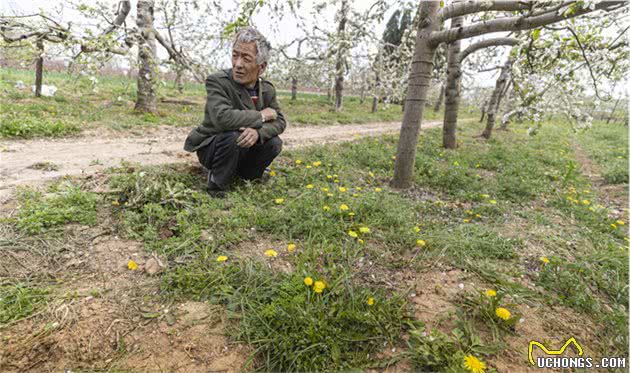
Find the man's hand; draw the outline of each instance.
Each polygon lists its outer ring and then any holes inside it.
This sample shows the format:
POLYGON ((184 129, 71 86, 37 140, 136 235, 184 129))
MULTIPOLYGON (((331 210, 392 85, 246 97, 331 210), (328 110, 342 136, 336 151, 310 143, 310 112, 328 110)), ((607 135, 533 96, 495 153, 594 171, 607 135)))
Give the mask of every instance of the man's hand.
POLYGON ((277 117, 277 113, 274 109, 270 108, 266 108, 261 111, 263 122, 266 122, 275 120, 277 117))
POLYGON ((249 148, 253 146, 258 141, 259 137, 257 130, 249 128, 242 127, 238 129, 243 133, 237 138, 237 146, 244 148, 249 148))

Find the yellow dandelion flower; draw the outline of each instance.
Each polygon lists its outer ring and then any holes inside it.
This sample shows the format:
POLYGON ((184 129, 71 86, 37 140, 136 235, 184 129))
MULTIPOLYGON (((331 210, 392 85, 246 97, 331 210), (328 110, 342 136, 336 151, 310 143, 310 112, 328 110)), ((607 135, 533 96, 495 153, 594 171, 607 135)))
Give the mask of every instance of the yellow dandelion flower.
POLYGON ((464 365, 467 370, 472 372, 475 373, 484 373, 486 368, 486 367, 485 363, 484 363, 477 358, 472 355, 468 355, 464 357, 464 365))
POLYGON ((396 156, 392 156, 391 159, 394 160, 396 159, 396 156))
POLYGON ((315 161, 314 163, 313 161, 313 166, 317 167, 321 165, 321 162, 319 161, 315 161))
POLYGON ((463 219, 464 224, 465 223, 469 223, 470 221, 470 219, 463 219))
POLYGON ((295 161, 296 166, 297 165, 299 165, 303 162, 302 161, 298 159, 298 160, 295 161))
POLYGON ((270 177, 275 177, 277 175, 275 171, 270 171, 269 174, 270 177))
POLYGON ((481 197, 486 199, 490 197, 490 195, 488 194, 481 194, 481 197))
POLYGON ((423 239, 418 239, 416 242, 417 245, 421 247, 427 246, 426 245, 426 241, 422 240, 423 239))
POLYGON ((227 256, 221 255, 217 257, 216 261, 219 262, 223 262, 227 260, 228 258, 227 256))
POLYGON ((313 167, 310 165, 306 165, 305 169, 306 167, 306 169, 310 169, 313 167))
POLYGON ((335 178, 334 183, 339 183, 340 182, 337 178, 336 180, 335 178))
POLYGON ((327 179, 331 180, 333 178, 332 175, 327 175, 327 177, 326 175, 327 179))
POLYGON ((327 193, 328 198, 329 197, 333 197, 333 194, 331 193, 327 193))
POLYGON ((586 205, 590 205, 590 201, 586 199, 584 199, 583 201, 582 199, 582 204, 586 205))
POLYGON ((374 305, 374 298, 371 297, 367 299, 367 304, 370 306, 374 305))
POLYGON ((420 227, 416 226, 415 228, 414 226, 414 232, 419 233, 421 231, 420 227))
POLYGON ((550 262, 550 261, 547 257, 543 256, 544 257, 540 257, 540 261, 544 263, 545 264, 551 263, 550 262))
POLYGON ((495 290, 489 289, 485 291, 485 295, 488 297, 496 297, 497 293, 495 290))
POLYGON ((480 166, 480 164, 478 163, 474 166, 477 168, 481 167, 480 166))
POLYGON ((614 229, 617 229, 617 225, 613 223, 609 225, 614 229))
POLYGON ((111 205, 114 206, 119 206, 119 201, 117 200, 115 200, 111 202, 111 205))
POLYGON ((282 198, 277 198, 273 201, 277 204, 281 204, 284 203, 284 199, 282 198))
POLYGON ((340 210, 342 211, 346 211, 350 208, 345 204, 343 204, 339 206, 340 210))
POLYGON ((490 200, 489 203, 492 204, 497 204, 497 201, 495 200, 490 200))
POLYGON ((357 197, 360 195, 356 193, 353 193, 352 195, 353 197, 357 197))
POLYGON ((313 184, 310 184, 306 185, 306 188, 309 189, 313 189, 314 187, 314 185, 313 184))
POLYGON ((313 279, 311 277, 308 277, 304 278, 304 284, 308 286, 314 285, 313 284, 313 279))
POLYGON ((364 244, 364 240, 362 239, 358 239, 358 243, 363 244, 364 244))
POLYGON ((365 234, 370 232, 370 231, 369 227, 367 227, 363 226, 365 227, 360 227, 359 229, 360 233, 361 233, 365 234))
POLYGON ((621 226, 625 225, 625 222, 622 220, 617 220, 616 223, 617 225, 621 225, 621 226))
POLYGON ((380 192, 383 190, 381 188, 377 187, 373 190, 375 190, 375 192, 380 192))
POLYGON ((459 162, 458 161, 454 161, 453 164, 455 166, 459 166, 459 162))
POLYGON ((356 215, 355 214, 354 212, 350 212, 349 211, 348 216, 352 217, 356 215))
POLYGON ((361 191, 363 189, 360 187, 356 187, 357 192, 358 191, 361 191))
POLYGON ((322 292, 326 287, 326 285, 324 281, 316 281, 314 284, 314 292, 318 293, 322 293, 322 292))
POLYGON ((350 230, 348 231, 348 235, 354 238, 357 238, 358 236, 357 232, 350 230))
POLYGON ((344 187, 339 187, 339 191, 343 193, 347 191, 348 190, 344 187))
POLYGON ((324 205, 323 208, 324 211, 330 211, 330 207, 328 205, 324 205))
POLYGON ((369 174, 370 177, 374 178, 375 176, 375 174, 374 173, 370 171, 369 174))
POLYGON ((273 249, 269 249, 264 252, 264 254, 265 256, 270 257, 277 257, 278 253, 274 250, 273 249))
POLYGON ((480 214, 475 214, 475 217, 480 218, 483 216, 480 214))
POLYGON ((295 251, 296 247, 297 246, 293 243, 289 243, 287 246, 287 248, 288 252, 292 252, 295 251))
POLYGON ((127 266, 129 270, 136 270, 138 267, 137 263, 133 260, 129 260, 127 266))
POLYGON ((506 321, 510 319, 511 315, 510 311, 505 308, 501 307, 497 307, 499 308, 496 308, 495 313, 498 317, 506 321))
POLYGON ((323 187, 320 189, 324 192, 328 192, 330 190, 328 188, 324 187, 323 187))

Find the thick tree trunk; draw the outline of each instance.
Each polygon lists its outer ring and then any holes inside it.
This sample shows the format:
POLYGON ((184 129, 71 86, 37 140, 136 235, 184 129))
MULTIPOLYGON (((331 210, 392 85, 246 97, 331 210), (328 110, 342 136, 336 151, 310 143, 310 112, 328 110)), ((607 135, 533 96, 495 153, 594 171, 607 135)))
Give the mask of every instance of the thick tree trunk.
POLYGON ((292 79, 291 84, 292 82, 291 89, 291 100, 294 101, 297 99, 298 81, 297 77, 293 76, 292 79))
POLYGON ((500 102, 501 95, 504 90, 509 78, 511 67, 514 61, 513 57, 509 57, 505 64, 503 66, 500 73, 499 77, 496 82, 494 91, 493 92, 488 106, 486 127, 485 128, 481 135, 481 137, 488 139, 491 137, 492 132, 495 122, 495 115, 497 107, 500 102))
POLYGON ((156 54, 156 40, 153 32, 154 10, 154 0, 138 0, 137 9, 137 24, 141 35, 138 46, 138 55, 140 64, 137 82, 137 99, 135 107, 136 110, 146 112, 156 112, 156 99, 155 84, 157 71, 156 54))
MULTIPOLYGON (((458 110, 459 108, 461 76, 461 62, 460 57, 461 45, 461 41, 457 40, 448 45, 448 58, 447 79, 445 93, 445 109, 443 127, 443 147, 447 149, 454 149, 457 147, 456 134, 458 110)), ((451 20, 451 27, 456 28, 462 26, 464 19, 463 17, 456 17, 451 20)))
POLYGON ((39 56, 36 61, 36 69, 35 74, 36 72, 35 85, 35 96, 40 98, 41 94, 43 77, 44 49, 44 45, 43 40, 39 39, 36 44, 38 50, 39 56))
POLYGON ((439 112, 440 109, 445 97, 446 86, 447 85, 443 84, 441 86, 440 92, 435 104, 434 108, 433 108, 435 113, 439 112))
POLYGON ((438 28, 437 22, 435 22, 440 3, 436 1, 425 1, 420 3, 418 30, 409 78, 408 89, 406 98, 407 102, 405 109, 395 164, 394 176, 390 184, 393 188, 409 188, 412 181, 419 133, 427 96, 431 81, 433 62, 436 46, 430 43, 430 34, 438 28))
POLYGON ((342 110, 343 96, 343 82, 344 82, 346 51, 347 50, 346 43, 348 42, 346 39, 345 30, 349 8, 348 0, 342 0, 341 4, 339 25, 338 28, 338 36, 339 40, 338 44, 337 57, 335 67, 335 111, 339 111, 342 110))

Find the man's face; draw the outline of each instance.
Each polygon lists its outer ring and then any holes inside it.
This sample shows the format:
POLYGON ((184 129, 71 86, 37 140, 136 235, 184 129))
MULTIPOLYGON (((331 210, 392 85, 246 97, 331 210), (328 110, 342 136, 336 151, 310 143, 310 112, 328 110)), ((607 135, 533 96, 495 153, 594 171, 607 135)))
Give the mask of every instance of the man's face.
POLYGON ((248 87, 253 87, 259 77, 265 69, 266 63, 258 65, 256 61, 257 50, 255 42, 237 42, 234 46, 232 52, 232 59, 233 79, 237 82, 248 87))

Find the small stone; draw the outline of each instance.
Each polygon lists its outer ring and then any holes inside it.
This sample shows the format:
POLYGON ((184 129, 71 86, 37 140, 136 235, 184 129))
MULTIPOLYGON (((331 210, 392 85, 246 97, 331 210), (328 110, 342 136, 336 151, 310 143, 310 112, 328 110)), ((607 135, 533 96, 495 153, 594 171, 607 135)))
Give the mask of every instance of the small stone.
POLYGON ((163 270, 163 265, 160 261, 155 258, 150 258, 146 263, 144 267, 146 273, 150 275, 160 274, 163 270))

